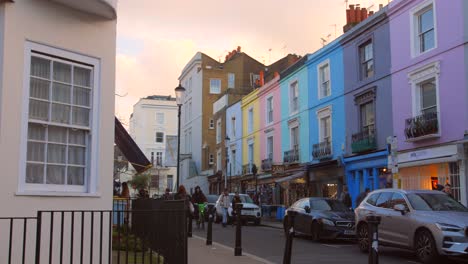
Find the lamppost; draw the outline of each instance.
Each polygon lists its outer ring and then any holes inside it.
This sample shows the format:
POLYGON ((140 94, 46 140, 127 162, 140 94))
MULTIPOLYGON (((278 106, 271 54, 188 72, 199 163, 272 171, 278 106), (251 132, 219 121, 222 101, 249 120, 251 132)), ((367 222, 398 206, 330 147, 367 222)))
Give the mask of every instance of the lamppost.
MULTIPOLYGON (((225 173, 225 188, 227 188, 227 183, 228 171, 229 155, 229 151, 228 151, 230 140, 229 136, 226 135, 225 140, 226 153, 225 168, 226 172, 225 173)), ((231 190, 228 191, 231 192, 231 190)))
POLYGON ((178 138, 177 157, 177 177, 176 182, 177 192, 179 188, 180 176, 180 141, 181 121, 181 111, 182 101, 185 90, 185 88, 181 86, 180 81, 179 84, 175 89, 176 98, 176 102, 178 107, 178 138))

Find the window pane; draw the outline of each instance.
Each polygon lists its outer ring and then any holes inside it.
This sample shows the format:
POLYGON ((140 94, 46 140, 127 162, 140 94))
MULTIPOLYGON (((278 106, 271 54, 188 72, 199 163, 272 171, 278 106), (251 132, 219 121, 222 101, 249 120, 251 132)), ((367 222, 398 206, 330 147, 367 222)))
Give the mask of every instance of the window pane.
POLYGON ((73 111, 72 116, 73 114, 72 124, 76 125, 89 126, 89 114, 90 110, 85 108, 77 107, 73 107, 73 111))
POLYGON ((30 97, 38 98, 42 99, 49 100, 49 87, 50 83, 51 82, 38 79, 31 77, 30 80, 30 97))
POLYGON ((91 90, 89 89, 84 88, 74 87, 73 96, 73 104, 78 105, 85 106, 89 107, 91 102, 90 103, 91 94, 91 90))
POLYGON ((77 85, 88 87, 91 87, 91 70, 89 69, 82 68, 74 66, 74 84, 77 85))
POLYGON ((58 83, 53 83, 53 97, 52 95, 53 101, 57 102, 70 103, 71 99, 71 86, 58 83))
POLYGON ((373 54, 372 43, 370 43, 365 46, 365 59, 366 61, 371 59, 373 58, 373 54))
POLYGON ((45 126, 41 124, 29 123, 28 126, 28 139, 37 140, 45 140, 45 126))
POLYGON ((49 103, 47 102, 39 101, 32 99, 30 99, 29 104, 29 118, 39 120, 48 121, 49 109, 49 103))
POLYGON ((70 106, 59 104, 52 103, 52 114, 51 121, 60 123, 69 124, 70 122, 70 106))
POLYGON ((67 143, 67 129, 65 128, 54 126, 49 126, 48 131, 48 141, 50 142, 63 143, 67 143))
POLYGON ((65 166, 61 166, 49 165, 47 167, 46 179, 46 183, 49 184, 64 184, 65 182, 64 177, 65 179, 65 166))
POLYGON ((430 30, 422 35, 422 46, 421 51, 425 51, 434 48, 435 44, 434 35, 434 30, 430 30))
POLYGON ((66 162, 66 146, 62 145, 52 144, 48 144, 47 153, 47 161, 50 163, 56 163, 65 164, 66 162))
POLYGON ((433 18, 433 9, 431 8, 419 16, 419 21, 420 33, 422 33, 433 28, 434 27, 433 18))
POLYGON ((68 154, 68 163, 70 164, 81 165, 85 165, 86 153, 86 149, 83 147, 79 147, 69 146, 68 149, 69 149, 68 154))
POLYGON ((26 170, 26 183, 43 183, 44 179, 44 165, 42 164, 35 164, 27 163, 26 170))
POLYGON ((80 130, 70 129, 69 132, 69 143, 72 144, 81 145, 85 145, 86 143, 86 133, 84 130, 80 130))
POLYGON ((58 62, 53 62, 53 72, 54 80, 67 83, 71 83, 71 65, 58 62))
POLYGON ((45 161, 44 155, 46 154, 44 153, 45 147, 45 143, 29 142, 27 144, 27 161, 38 161, 42 162, 45 161))
POLYGON ((68 175, 67 184, 72 185, 84 185, 84 179, 85 169, 81 167, 68 167, 68 175))
POLYGON ((423 83, 421 86, 421 91, 422 95, 421 97, 422 101, 422 105, 421 105, 423 109, 431 107, 438 105, 437 104, 436 90, 434 81, 429 81, 431 82, 423 83))
POLYGON ((50 79, 50 60, 45 59, 33 56, 32 58, 31 56, 31 62, 30 75, 48 79, 50 79))

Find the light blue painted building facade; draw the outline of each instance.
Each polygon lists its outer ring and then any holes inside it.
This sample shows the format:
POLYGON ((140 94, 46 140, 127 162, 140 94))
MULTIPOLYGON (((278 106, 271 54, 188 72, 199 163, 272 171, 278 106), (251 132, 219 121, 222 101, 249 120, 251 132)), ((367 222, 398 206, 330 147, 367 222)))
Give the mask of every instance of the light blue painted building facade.
POLYGON ((237 102, 226 108, 226 128, 227 134, 230 139, 230 143, 228 148, 229 158, 229 162, 228 166, 229 170, 228 174, 230 177, 237 176, 242 174, 242 136, 243 138, 242 129, 242 120, 241 101, 237 102))

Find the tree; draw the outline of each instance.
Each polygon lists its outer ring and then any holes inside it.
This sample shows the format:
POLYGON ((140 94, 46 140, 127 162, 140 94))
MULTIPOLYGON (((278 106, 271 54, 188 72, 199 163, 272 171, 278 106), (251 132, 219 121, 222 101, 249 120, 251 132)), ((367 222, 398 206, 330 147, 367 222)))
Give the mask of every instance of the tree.
POLYGON ((152 175, 146 174, 136 174, 131 181, 129 181, 132 186, 138 190, 143 189, 147 190, 150 182, 151 176, 152 175))

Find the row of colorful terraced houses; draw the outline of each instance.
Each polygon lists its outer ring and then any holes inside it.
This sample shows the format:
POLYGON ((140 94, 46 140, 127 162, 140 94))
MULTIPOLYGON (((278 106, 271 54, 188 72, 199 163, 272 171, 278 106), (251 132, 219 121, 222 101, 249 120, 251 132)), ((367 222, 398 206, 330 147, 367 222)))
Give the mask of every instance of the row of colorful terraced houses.
POLYGON ((468 140, 468 0, 395 0, 375 13, 350 5, 347 11, 347 23, 344 28, 345 33, 318 51, 301 57, 290 55, 269 66, 263 66, 238 49, 227 55, 224 64, 198 52, 184 69, 179 79, 187 89, 182 114, 181 139, 181 183, 192 189, 198 184, 207 192, 218 194, 226 185, 230 190, 251 193, 258 192, 262 203, 288 205, 304 196, 338 196, 346 185, 353 199, 366 188, 432 189, 438 184, 450 184, 455 198, 467 205, 468 140))

